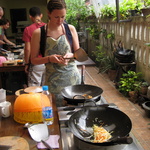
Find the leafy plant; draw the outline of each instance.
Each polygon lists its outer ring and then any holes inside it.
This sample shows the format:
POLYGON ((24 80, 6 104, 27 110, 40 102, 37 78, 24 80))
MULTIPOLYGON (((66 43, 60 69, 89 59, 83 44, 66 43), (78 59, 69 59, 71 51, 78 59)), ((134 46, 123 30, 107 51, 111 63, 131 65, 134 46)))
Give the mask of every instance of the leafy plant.
POLYGON ((109 5, 105 5, 103 6, 105 7, 101 8, 100 12, 101 10, 100 15, 101 13, 101 18, 111 18, 115 16, 116 10, 115 12, 115 7, 113 7, 109 5))
POLYGON ((86 22, 88 17, 91 15, 93 15, 94 11, 94 10, 93 6, 86 6, 84 1, 78 0, 66 0, 67 10, 66 19, 67 23, 69 23, 75 26, 78 31, 79 31, 80 27, 79 25, 79 21, 82 20, 84 22, 86 22))
POLYGON ((114 53, 109 52, 111 53, 107 53, 100 44, 99 46, 96 46, 96 51, 93 51, 93 54, 96 58, 96 62, 98 63, 99 69, 99 73, 101 72, 103 73, 109 70, 109 69, 116 70, 117 66, 115 62, 115 58, 113 54, 114 53))
POLYGON ((141 86, 146 87, 150 86, 149 85, 149 83, 145 81, 143 82, 141 82, 141 86))
POLYGON ((87 28, 86 28, 89 32, 92 37, 97 40, 98 39, 99 39, 100 30, 99 32, 98 27, 96 24, 93 24, 91 25, 87 28))
POLYGON ((105 48, 101 46, 97 46, 96 49, 97 50, 93 52, 93 54, 96 58, 96 60, 99 64, 99 72, 105 72, 109 70, 109 69, 116 70, 117 68, 117 67, 114 54, 113 53, 113 44, 112 44, 115 38, 115 35, 113 31, 107 32, 107 30, 102 28, 101 28, 99 32, 99 33, 103 35, 103 36, 106 40, 108 44, 107 45, 105 48))
MULTIPOLYGON (((135 10, 139 13, 141 13, 141 9, 143 6, 143 2, 142 2, 139 0, 125 0, 119 4, 120 19, 123 20, 125 20, 129 18, 130 16, 130 12, 131 10, 135 10)), ((115 21, 116 17, 116 15, 114 18, 115 21)))
POLYGON ((119 91, 125 94, 126 95, 127 95, 129 91, 138 91, 140 90, 142 75, 142 73, 140 72, 137 73, 133 71, 128 71, 127 73, 123 73, 122 76, 122 78, 120 78, 119 85, 119 91))
POLYGON ((144 5, 146 8, 150 7, 150 0, 144 0, 144 5))
POLYGON ((124 0, 123 2, 124 6, 125 4, 129 11, 130 10, 140 10, 142 8, 143 4, 140 0, 124 0))

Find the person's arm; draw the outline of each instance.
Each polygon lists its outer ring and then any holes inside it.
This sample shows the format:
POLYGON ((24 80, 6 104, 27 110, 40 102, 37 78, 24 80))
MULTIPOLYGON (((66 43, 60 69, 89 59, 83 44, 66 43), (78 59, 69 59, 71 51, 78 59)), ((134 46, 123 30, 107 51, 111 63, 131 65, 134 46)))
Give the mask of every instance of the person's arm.
POLYGON ((75 51, 80 48, 78 35, 76 30, 74 26, 73 25, 69 25, 70 30, 72 34, 73 44, 73 50, 75 51))
MULTIPOLYGON (((79 49, 80 48, 78 36, 77 32, 74 26, 69 24, 69 26, 72 36, 72 38, 73 42, 72 40, 73 44, 73 50, 75 51, 79 49)), ((74 57, 74 54, 72 53, 66 53, 66 55, 64 55, 64 58, 70 58, 74 57)))
POLYGON ((30 62, 30 42, 25 42, 24 53, 25 69, 25 72, 28 73, 28 70, 30 62))
POLYGON ((6 36, 4 34, 3 40, 10 45, 16 46, 16 44, 8 40, 6 36))
POLYGON ((49 62, 49 57, 48 56, 46 57, 38 57, 38 56, 40 52, 40 28, 39 28, 35 30, 32 35, 31 42, 31 63, 34 64, 44 64, 49 62))
POLYGON ((26 64, 29 64, 30 62, 30 42, 25 42, 24 53, 24 59, 26 64))
POLYGON ((0 40, 0 45, 6 44, 4 41, 0 40))

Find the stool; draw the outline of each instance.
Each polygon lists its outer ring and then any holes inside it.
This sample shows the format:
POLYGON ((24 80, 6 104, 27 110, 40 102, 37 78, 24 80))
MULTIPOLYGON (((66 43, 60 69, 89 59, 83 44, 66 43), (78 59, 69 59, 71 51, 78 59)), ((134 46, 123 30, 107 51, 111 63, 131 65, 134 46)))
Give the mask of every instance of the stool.
POLYGON ((118 82, 120 81, 120 77, 121 78, 123 73, 127 73, 129 70, 134 71, 136 70, 136 63, 135 62, 129 63, 121 63, 117 61, 116 60, 116 64, 118 67, 115 81, 118 82))

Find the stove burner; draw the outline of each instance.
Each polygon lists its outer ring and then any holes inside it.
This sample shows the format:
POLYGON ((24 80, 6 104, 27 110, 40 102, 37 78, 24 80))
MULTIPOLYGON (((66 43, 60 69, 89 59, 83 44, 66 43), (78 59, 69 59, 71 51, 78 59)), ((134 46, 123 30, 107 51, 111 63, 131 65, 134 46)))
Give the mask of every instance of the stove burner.
POLYGON ((74 107, 65 107, 63 110, 65 111, 74 110, 76 108, 74 107))
POLYGON ((75 111, 71 111, 66 114, 67 115, 73 115, 71 114, 75 113, 75 111))
MULTIPOLYGON (((68 107, 70 106, 64 107, 58 107, 58 112, 60 124, 61 135, 63 150, 98 150, 144 150, 139 144, 136 140, 132 134, 131 132, 129 136, 133 138, 133 142, 130 144, 120 144, 108 146, 102 146, 96 145, 89 143, 83 141, 74 136, 73 134, 68 127, 68 121, 71 115, 75 112, 81 109, 82 109, 83 106, 81 105, 77 105, 79 106, 68 107)), ((104 98, 102 97, 101 96, 101 101, 100 99, 97 103, 97 105, 105 104, 108 104, 104 98)), ((110 106, 108 107, 112 107, 118 109, 118 107, 114 104, 112 103, 108 105, 110 106)))

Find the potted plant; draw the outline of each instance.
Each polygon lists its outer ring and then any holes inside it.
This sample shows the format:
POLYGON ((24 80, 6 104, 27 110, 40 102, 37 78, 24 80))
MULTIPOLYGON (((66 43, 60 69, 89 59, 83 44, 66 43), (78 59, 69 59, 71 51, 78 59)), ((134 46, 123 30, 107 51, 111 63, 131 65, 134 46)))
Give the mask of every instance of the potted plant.
POLYGON ((135 103, 137 99, 138 93, 140 89, 141 83, 142 73, 140 72, 137 73, 133 71, 127 71, 129 72, 125 73, 122 74, 122 78, 120 78, 119 85, 119 91, 123 93, 124 95, 129 96, 130 96, 130 100, 135 103))
POLYGON ((141 10, 143 14, 143 16, 146 16, 150 14, 150 0, 144 0, 144 6, 141 10))
POLYGON ((140 90, 140 94, 145 95, 147 94, 148 86, 149 86, 148 82, 144 81, 142 82, 141 83, 140 90))
POLYGON ((102 7, 100 11, 101 18, 105 18, 103 19, 108 18, 113 18, 114 17, 116 12, 114 7, 113 7, 109 5, 104 5, 103 9, 102 7))
POLYGON ((96 51, 93 51, 93 55, 96 57, 96 61, 98 65, 99 69, 99 74, 100 72, 103 73, 107 72, 109 77, 111 81, 115 80, 117 69, 117 67, 114 55, 112 54, 114 53, 109 52, 109 53, 104 50, 101 45, 97 46, 96 47, 96 51))
POLYGON ((93 15, 93 11, 92 6, 86 6, 84 1, 78 0, 66 0, 67 9, 66 20, 69 23, 75 26, 78 32, 80 30, 81 26, 84 26, 84 23, 87 22, 87 19, 92 13, 93 15))
POLYGON ((128 9, 128 10, 131 14, 131 16, 136 16, 141 14, 141 9, 143 5, 144 4, 140 1, 142 0, 124 0, 125 4, 128 9))

